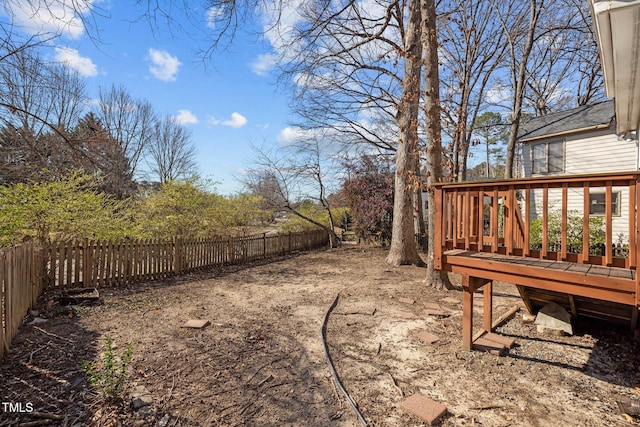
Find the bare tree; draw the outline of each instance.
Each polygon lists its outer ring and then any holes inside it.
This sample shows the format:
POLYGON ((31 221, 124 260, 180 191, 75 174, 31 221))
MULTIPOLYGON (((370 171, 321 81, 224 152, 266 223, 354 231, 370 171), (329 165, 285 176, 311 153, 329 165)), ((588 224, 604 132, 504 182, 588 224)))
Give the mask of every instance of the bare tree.
MULTIPOLYGON (((320 139, 313 138, 304 142, 304 156, 291 156, 291 149, 286 153, 279 153, 274 150, 255 148, 256 158, 254 167, 248 170, 244 181, 246 186, 252 193, 261 197, 267 210, 286 211, 324 230, 329 234, 331 247, 335 247, 339 244, 335 233, 333 216, 326 183, 328 172, 324 164, 325 158, 322 152, 320 139), (325 225, 312 217, 302 212, 301 207, 304 200, 313 200, 321 205, 323 210, 328 214, 329 224, 325 225)), ((303 147, 291 147, 295 152, 303 147)))
POLYGON ((179 124, 170 116, 167 116, 156 122, 147 145, 148 155, 147 163, 152 174, 156 176, 161 183, 172 181, 178 179, 191 179, 197 175, 196 171, 195 148, 191 139, 191 133, 183 126, 179 124))
POLYGON ((0 105, 4 106, 4 113, 0 117, 5 123, 10 123, 17 127, 26 129, 35 136, 51 131, 61 134, 76 124, 83 111, 87 99, 85 82, 75 72, 64 66, 48 64, 42 61, 34 51, 24 50, 15 53, 0 63, 0 88, 2 100, 0 105))
POLYGON ((575 107, 581 99, 593 99, 598 93, 602 94, 603 84, 599 67, 592 64, 598 64, 598 52, 587 2, 577 3, 572 0, 564 0, 551 3, 545 7, 538 23, 538 35, 534 43, 528 63, 526 81, 527 87, 524 101, 525 107, 539 115, 575 107), (584 62, 589 57, 590 66, 584 62))
POLYGON ((45 63, 30 50, 25 49, 11 55, 0 62, 0 119, 4 128, 0 149, 3 153, 3 162, 2 180, 6 182, 20 182, 57 176, 77 164, 79 157, 88 157, 81 147, 81 138, 74 138, 72 132, 85 108, 87 98, 84 81, 74 72, 63 66, 45 63))
POLYGON ((322 8, 311 2, 301 11, 299 24, 288 33, 291 40, 281 51, 281 82, 288 84, 292 91, 292 108, 298 118, 294 124, 304 129, 331 129, 340 135, 340 143, 344 144, 345 150, 354 151, 357 145, 364 146, 364 150, 371 150, 372 146, 379 150, 394 151, 397 140, 397 126, 396 113, 401 95, 402 76, 399 72, 398 53, 403 51, 404 16, 400 2, 379 0, 367 4, 367 8, 360 2, 332 4, 322 8))
POLYGON ((482 108, 486 106, 485 96, 489 84, 495 77, 495 71, 503 63, 506 46, 504 33, 499 23, 495 18, 492 0, 453 0, 442 4, 448 9, 441 12, 439 39, 441 44, 440 59, 442 63, 440 81, 443 92, 442 98, 443 114, 445 121, 444 129, 452 140, 449 148, 452 173, 455 180, 463 181, 467 179, 467 163, 471 138, 474 128, 475 119, 482 108))
POLYGON ((138 168, 143 155, 154 134, 157 130, 157 119, 150 102, 133 98, 124 86, 117 86, 113 85, 108 89, 101 88, 99 95, 99 106, 96 114, 101 123, 115 140, 119 141, 129 160, 129 166, 134 176, 139 172, 138 168))
POLYGON ((106 16, 93 0, 8 0, 2 3, 4 17, 0 19, 0 66, 3 79, 0 100, 0 118, 6 123, 12 123, 15 127, 17 118, 23 122, 17 127, 25 127, 36 135, 41 134, 45 128, 54 133, 72 148, 72 143, 67 138, 66 131, 70 129, 71 122, 75 124, 84 111, 82 107, 85 93, 84 84, 77 74, 62 66, 54 66, 41 62, 35 48, 48 46, 65 32, 86 31, 94 41, 99 40, 97 30, 96 19, 100 16, 106 16), (50 26, 38 28, 33 20, 25 17, 50 15, 50 26))
POLYGON ((545 0, 530 0, 525 3, 518 0, 509 0, 517 5, 511 9, 509 14, 496 13, 504 30, 508 44, 509 70, 510 80, 513 92, 511 106, 511 123, 506 158, 505 178, 511 178, 514 172, 513 170, 517 137, 522 116, 522 110, 527 84, 527 71, 530 55, 535 43, 542 35, 538 30, 538 22, 545 7, 545 0))

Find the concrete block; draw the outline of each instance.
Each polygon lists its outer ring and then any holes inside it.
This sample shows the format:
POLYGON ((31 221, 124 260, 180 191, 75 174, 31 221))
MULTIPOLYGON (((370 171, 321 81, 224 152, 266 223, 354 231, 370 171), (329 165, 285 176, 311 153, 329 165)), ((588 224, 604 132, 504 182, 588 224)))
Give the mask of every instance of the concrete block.
POLYGON ((546 330, 559 330, 569 335, 573 335, 573 331, 571 323, 571 316, 563 307, 558 304, 553 302, 549 302, 545 306, 541 308, 537 315, 534 323, 538 326, 539 331, 543 328, 546 330))

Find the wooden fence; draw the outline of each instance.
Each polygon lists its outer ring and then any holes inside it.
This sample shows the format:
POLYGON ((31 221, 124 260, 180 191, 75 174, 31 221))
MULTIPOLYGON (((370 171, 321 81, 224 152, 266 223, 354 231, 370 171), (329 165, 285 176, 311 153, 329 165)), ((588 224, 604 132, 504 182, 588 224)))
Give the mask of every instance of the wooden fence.
POLYGON ((9 347, 10 343, 17 332, 22 320, 28 309, 34 305, 43 290, 44 284, 44 269, 43 250, 30 242, 8 249, 0 249, 0 360, 9 347))
POLYGON ((327 245, 329 240, 327 232, 319 230, 279 235, 261 235, 245 237, 219 237, 204 239, 185 240, 181 239, 102 242, 91 241, 57 242, 46 248, 38 247, 32 241, 9 249, 0 250, 0 360, 9 347, 27 310, 37 302, 37 298, 46 290, 68 288, 118 286, 133 284, 185 273, 202 268, 242 264, 320 247, 327 245))

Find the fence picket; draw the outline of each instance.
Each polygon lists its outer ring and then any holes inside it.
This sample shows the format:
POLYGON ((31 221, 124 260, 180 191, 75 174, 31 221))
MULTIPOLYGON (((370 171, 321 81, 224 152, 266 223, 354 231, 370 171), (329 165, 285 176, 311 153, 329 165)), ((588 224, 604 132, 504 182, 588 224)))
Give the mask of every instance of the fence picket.
POLYGON ((168 240, 149 239, 136 241, 91 241, 87 239, 80 241, 57 242, 41 248, 30 241, 9 249, 0 249, 0 361, 6 352, 27 310, 34 305, 42 292, 48 288, 123 286, 139 282, 158 279, 203 268, 245 263, 302 250, 307 250, 326 245, 328 241, 328 235, 322 231, 269 236, 264 233, 258 236, 238 237, 221 237, 190 239, 175 238, 168 240))

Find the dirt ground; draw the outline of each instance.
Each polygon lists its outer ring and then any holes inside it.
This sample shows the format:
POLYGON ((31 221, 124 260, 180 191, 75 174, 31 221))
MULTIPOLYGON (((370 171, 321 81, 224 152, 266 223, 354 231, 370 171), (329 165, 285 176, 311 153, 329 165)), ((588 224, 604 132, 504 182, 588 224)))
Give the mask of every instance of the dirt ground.
POLYGON ((422 426, 421 420, 399 407, 404 398, 418 392, 446 405, 448 412, 437 424, 444 426, 595 426, 636 425, 637 420, 621 415, 616 402, 623 396, 637 398, 639 343, 631 338, 627 330, 596 323, 579 323, 573 336, 555 337, 538 334, 535 326, 521 321, 524 309, 513 285, 501 284, 495 287, 494 312, 496 317, 517 304, 523 309, 497 331, 517 342, 505 357, 461 350, 461 290, 439 291, 424 286, 425 269, 410 266, 392 267, 385 263, 385 250, 350 246, 335 250, 305 253, 268 263, 199 273, 124 289, 102 289, 101 305, 65 309, 55 306, 42 306, 40 316, 58 315, 38 325, 25 324, 33 318, 29 315, 0 366, 0 401, 14 403, 12 412, 0 406, 0 426, 16 425, 113 426, 353 426, 362 425, 333 382, 324 352, 321 334, 322 319, 338 294, 338 304, 328 317, 327 344, 340 379, 370 426, 422 426), (127 393, 122 403, 106 405, 88 383, 79 359, 99 361, 105 335, 112 336, 119 354, 129 343, 134 347, 127 390, 143 385, 152 397, 151 405, 133 410, 127 393), (448 315, 440 318, 424 314, 426 303, 438 303, 448 315), (208 319, 210 325, 202 329, 181 328, 188 319, 208 319), (414 336, 423 330, 436 334, 441 340, 427 345, 414 336), (16 412, 16 403, 34 411, 16 412))

